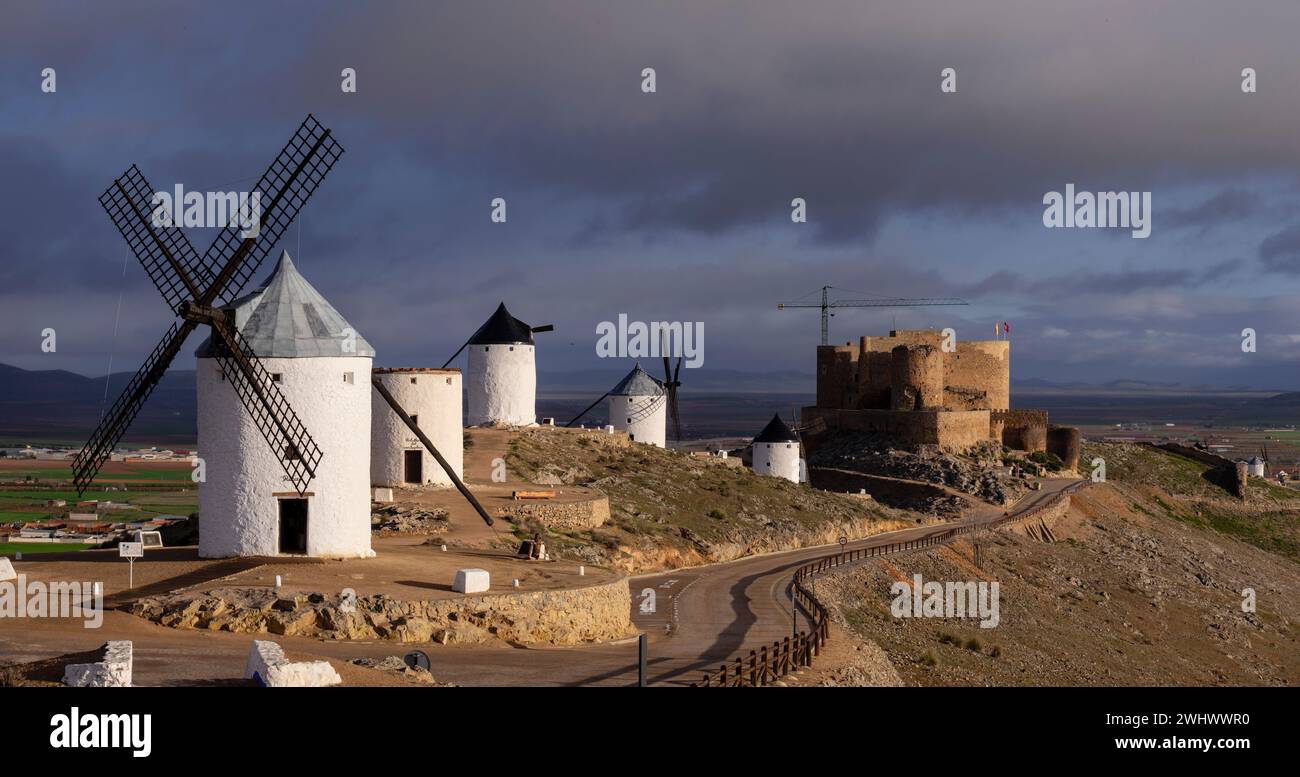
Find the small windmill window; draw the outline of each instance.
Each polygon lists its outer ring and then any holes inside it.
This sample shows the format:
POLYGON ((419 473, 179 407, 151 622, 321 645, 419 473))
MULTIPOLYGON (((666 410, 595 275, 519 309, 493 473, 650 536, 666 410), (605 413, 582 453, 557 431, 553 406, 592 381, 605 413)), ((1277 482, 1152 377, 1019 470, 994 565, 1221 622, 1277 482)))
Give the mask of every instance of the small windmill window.
POLYGON ((271 376, 272 381, 278 383, 282 382, 282 373, 272 373, 271 376))
POLYGON ((509 351, 513 351, 514 350, 514 346, 509 346, 509 351))
POLYGON ((447 385, 451 385, 452 384, 452 380, 449 376, 447 379, 446 377, 446 383, 447 385))
POLYGON ((418 422, 419 416, 417 415, 411 415, 410 417, 413 425, 417 426, 418 428, 418 422))
POLYGON ((300 453, 294 444, 290 443, 285 446, 284 453, 284 460, 289 461, 297 461, 301 459, 300 453))
POLYGON ((354 384, 354 372, 345 372, 343 375, 343 380, 345 384, 354 384))
POLYGON ((415 377, 411 377, 410 382, 412 384, 417 384, 417 380, 419 380, 415 377))

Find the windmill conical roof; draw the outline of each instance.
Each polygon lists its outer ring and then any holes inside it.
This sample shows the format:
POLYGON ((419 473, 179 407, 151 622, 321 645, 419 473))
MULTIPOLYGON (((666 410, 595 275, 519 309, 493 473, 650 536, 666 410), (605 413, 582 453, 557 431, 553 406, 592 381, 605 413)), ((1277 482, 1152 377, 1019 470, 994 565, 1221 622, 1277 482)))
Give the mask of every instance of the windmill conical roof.
MULTIPOLYGON (((332 357, 374 357, 375 351, 342 316, 298 271, 288 253, 284 251, 272 273, 259 289, 229 303, 225 308, 227 315, 233 315, 235 325, 256 356, 265 358, 332 357), (350 329, 354 339, 348 337, 350 329)), ((210 336, 195 353, 202 358, 210 355, 211 342, 210 336)))
POLYGON ((754 438, 753 442, 764 443, 789 442, 797 442, 798 439, 789 427, 780 419, 779 414, 774 414, 773 418, 762 431, 759 435, 754 438))
POLYGON ((634 367, 609 393, 616 396, 657 396, 664 393, 663 384, 647 372, 637 363, 634 367))
POLYGON ((534 344, 533 334, 529 325, 511 315, 502 302, 492 315, 469 339, 468 344, 475 345, 510 344, 519 343, 534 344))

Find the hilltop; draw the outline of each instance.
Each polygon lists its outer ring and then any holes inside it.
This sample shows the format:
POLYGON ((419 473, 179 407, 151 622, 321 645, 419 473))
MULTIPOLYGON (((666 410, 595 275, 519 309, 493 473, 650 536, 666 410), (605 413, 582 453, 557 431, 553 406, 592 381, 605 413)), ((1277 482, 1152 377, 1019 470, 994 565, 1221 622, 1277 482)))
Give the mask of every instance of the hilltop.
POLYGON ((1300 494, 1253 481, 1245 500, 1235 500, 1204 476, 1209 467, 1148 447, 1118 444, 1085 446, 1085 460, 1100 455, 1107 460, 1108 483, 1095 484, 1073 496, 1069 513, 1052 524, 1055 542, 1046 543, 1013 529, 977 534, 942 549, 877 562, 827 577, 818 585, 833 606, 836 620, 870 650, 881 649, 908 685, 1292 685, 1300 681, 1300 568, 1295 547, 1300 525, 1300 494), (971 619, 895 618, 890 612, 891 584, 919 573, 928 581, 997 581, 1000 586, 1000 623, 985 630, 971 619), (1243 612, 1243 590, 1255 592, 1257 612, 1243 612))
POLYGON ((608 495, 610 519, 596 530, 549 530, 555 550, 561 555, 613 566, 634 573, 733 559, 745 555, 835 542, 841 535, 856 538, 933 520, 919 513, 889 508, 859 496, 818 491, 777 478, 757 475, 747 468, 644 445, 603 445, 599 435, 565 435, 535 430, 522 432, 511 442, 506 460, 512 475, 534 483, 589 486, 608 495))

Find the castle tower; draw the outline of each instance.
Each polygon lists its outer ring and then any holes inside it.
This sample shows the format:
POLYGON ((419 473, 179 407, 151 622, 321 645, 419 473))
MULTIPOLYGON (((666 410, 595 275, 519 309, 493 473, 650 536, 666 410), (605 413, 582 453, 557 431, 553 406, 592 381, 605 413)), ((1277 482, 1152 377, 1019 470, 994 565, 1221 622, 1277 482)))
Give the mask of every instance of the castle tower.
MULTIPOLYGON (((374 370, 374 377, 381 382, 434 445, 459 477, 463 477, 462 383, 460 369, 406 368, 383 368, 374 370)), ((424 447, 421 441, 392 410, 379 394, 372 391, 371 413, 372 421, 370 478, 373 486, 390 487, 433 484, 451 486, 452 482, 442 467, 424 447)))
POLYGON ((633 441, 662 447, 666 445, 667 396, 662 384, 642 369, 638 363, 609 393, 608 413, 609 423, 617 429, 626 431, 633 441))
POLYGON ((204 557, 302 555, 324 557, 373 557, 370 541, 370 493, 371 369, 374 350, 298 272, 286 251, 262 288, 229 304, 226 312, 321 449, 322 458, 304 496, 290 486, 276 452, 271 451, 212 354, 210 337, 197 351, 198 456, 204 461, 205 477, 198 490, 201 525, 199 556, 204 557))
POLYGON ((944 377, 943 352, 934 346, 922 344, 918 345, 899 345, 892 349, 891 392, 891 410, 903 410, 942 409, 944 405, 944 377))
POLYGON ((773 419, 753 441, 752 450, 752 464, 754 472, 758 474, 780 477, 796 483, 801 482, 800 442, 788 426, 780 419, 779 415, 774 415, 773 419))
POLYGON ((468 422, 470 426, 504 425, 509 426, 527 426, 536 422, 536 375, 533 330, 525 323, 513 317, 502 302, 494 313, 468 341, 468 363, 467 388, 468 422))

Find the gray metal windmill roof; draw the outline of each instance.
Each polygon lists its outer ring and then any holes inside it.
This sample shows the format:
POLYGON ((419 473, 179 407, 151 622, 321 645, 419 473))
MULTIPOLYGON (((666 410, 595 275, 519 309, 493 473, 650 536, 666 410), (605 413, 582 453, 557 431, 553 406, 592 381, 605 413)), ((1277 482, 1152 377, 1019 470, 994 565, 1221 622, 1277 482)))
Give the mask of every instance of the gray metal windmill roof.
POLYGON ((616 396, 657 396, 665 393, 662 383, 649 374, 637 363, 634 367, 609 393, 616 396))
MULTIPOLYGON (((257 357, 295 358, 304 357, 373 357, 375 352, 372 346, 360 336, 332 305, 298 272, 288 253, 284 251, 272 274, 258 290, 231 302, 225 308, 228 315, 233 312, 235 324, 257 357), (347 330, 353 330, 355 348, 344 349, 345 343, 350 345, 347 330)), ((210 336, 195 353, 200 357, 210 356, 211 340, 210 336)))

